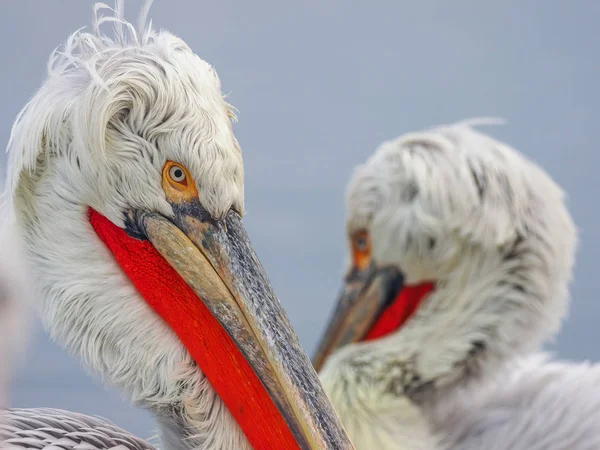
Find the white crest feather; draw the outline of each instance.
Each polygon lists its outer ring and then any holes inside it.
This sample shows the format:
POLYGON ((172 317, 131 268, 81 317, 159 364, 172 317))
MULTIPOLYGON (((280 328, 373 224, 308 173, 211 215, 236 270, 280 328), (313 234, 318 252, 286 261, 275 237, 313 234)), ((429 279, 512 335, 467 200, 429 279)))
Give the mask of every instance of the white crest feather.
MULTIPOLYGON (((146 2, 140 13, 137 29, 124 18, 123 1, 117 1, 114 9, 100 2, 94 6, 92 33, 82 28, 71 34, 63 46, 57 49, 49 58, 47 79, 18 116, 13 126, 7 149, 9 157, 8 189, 14 195, 24 172, 35 173, 39 164, 48 162, 50 157, 66 157, 82 171, 97 172, 116 153, 131 150, 121 148, 108 138, 114 120, 128 120, 128 133, 150 139, 165 138, 164 145, 173 146, 173 155, 189 166, 196 178, 204 182, 199 196, 205 207, 220 218, 232 205, 243 214, 243 168, 241 151, 231 129, 231 120, 235 119, 234 109, 224 100, 218 76, 212 67, 193 53, 184 41, 167 32, 154 30, 147 16, 151 2, 146 2), (103 25, 113 25, 113 34, 103 34, 103 25), (188 157, 194 150, 203 155, 201 159, 188 157), (176 143, 172 134, 174 128, 179 128, 176 143), (103 12, 113 13, 104 17, 103 12), (126 116, 133 110, 134 116, 126 116)), ((109 174, 100 174, 97 183, 110 183, 109 174)))

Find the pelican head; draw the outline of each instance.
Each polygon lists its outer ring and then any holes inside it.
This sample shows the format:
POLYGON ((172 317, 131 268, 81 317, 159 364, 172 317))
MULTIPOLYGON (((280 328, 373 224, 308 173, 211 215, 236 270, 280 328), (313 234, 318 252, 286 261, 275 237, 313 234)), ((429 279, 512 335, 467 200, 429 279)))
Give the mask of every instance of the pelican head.
POLYGON ((165 31, 156 32, 146 21, 144 11, 137 30, 123 18, 122 4, 120 0, 105 18, 106 5, 97 4, 92 31, 77 30, 51 57, 46 81, 16 119, 9 145, 9 193, 18 226, 25 239, 41 299, 41 319, 53 338, 109 383, 122 387, 138 405, 151 409, 158 419, 167 448, 351 448, 348 441, 248 239, 241 220, 244 213, 244 173, 241 150, 232 130, 233 109, 224 99, 217 73, 179 38, 165 31), (115 27, 113 37, 101 31, 107 21, 115 27))
MULTIPOLYGON (((576 230, 565 205, 561 189, 541 168, 507 145, 474 130, 468 121, 406 135, 385 143, 354 173, 347 190, 347 234, 351 257, 341 295, 315 358, 315 364, 330 395, 342 397, 348 393, 339 387, 353 383, 382 389, 370 401, 386 406, 385 398, 405 398, 422 405, 437 398, 452 385, 482 378, 508 359, 533 350, 558 330, 568 305, 568 290, 576 244, 576 230)), ((332 398, 337 409, 341 399, 332 398)))

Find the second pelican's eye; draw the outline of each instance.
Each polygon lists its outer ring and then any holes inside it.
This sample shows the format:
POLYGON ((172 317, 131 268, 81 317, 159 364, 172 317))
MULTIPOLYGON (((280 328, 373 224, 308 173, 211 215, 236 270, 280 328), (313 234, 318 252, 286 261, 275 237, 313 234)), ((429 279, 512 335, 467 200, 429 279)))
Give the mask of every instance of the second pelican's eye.
POLYGON ((364 252, 367 250, 367 241, 365 237, 363 236, 361 236, 357 238, 355 242, 356 249, 359 251, 364 252))
POLYGON ((170 167, 169 172, 169 176, 171 180, 177 183, 183 184, 187 184, 187 177, 185 172, 183 168, 175 164, 170 167))
POLYGON ((366 230, 360 230, 351 235, 351 242, 353 261, 355 266, 360 270, 362 270, 369 266, 371 262, 371 242, 369 234, 366 230))

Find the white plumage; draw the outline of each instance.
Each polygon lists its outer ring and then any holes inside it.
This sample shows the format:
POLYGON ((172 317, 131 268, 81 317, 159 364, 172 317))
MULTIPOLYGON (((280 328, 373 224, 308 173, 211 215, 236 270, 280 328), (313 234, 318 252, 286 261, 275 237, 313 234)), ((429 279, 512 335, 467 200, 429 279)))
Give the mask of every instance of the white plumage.
POLYGON ((87 448, 153 450, 152 446, 137 438, 104 419, 61 410, 41 408, 29 409, 5 409, 10 405, 9 384, 16 365, 21 364, 31 328, 34 293, 27 281, 30 275, 18 233, 10 224, 3 220, 0 223, 0 310, 0 448, 7 450, 40 449, 38 450, 87 448))
POLYGON ((28 282, 31 272, 27 266, 23 244, 12 223, 2 218, 0 222, 0 299, 0 448, 4 450, 21 450, 26 449, 49 450, 91 449, 100 448, 108 450, 154 450, 153 446, 102 418, 89 416, 62 410, 45 408, 23 409, 6 409, 11 405, 10 392, 10 382, 15 370, 22 362, 26 349, 33 318, 34 291, 28 282))
POLYGON ((0 253, 0 448, 4 450, 17 450, 30 449, 47 450, 59 448, 65 450, 86 448, 91 449, 98 448, 120 450, 155 450, 151 445, 100 417, 93 417, 62 410, 45 408, 25 409, 7 409, 10 404, 10 381, 16 365, 20 364, 25 351, 29 333, 32 327, 32 306, 34 295, 27 282, 29 276, 19 236, 9 224, 0 222, 0 245, 2 249, 0 253))
MULTIPOLYGON (((535 352, 558 330, 568 306, 568 291, 576 244, 576 229, 565 206, 562 191, 543 170, 509 146, 472 129, 475 120, 409 134, 383 144, 367 162, 356 169, 347 189, 347 230, 350 242, 357 231, 366 231, 372 242, 372 264, 379 270, 390 266, 404 275, 404 286, 433 281, 436 287, 398 330, 378 339, 349 344, 332 354, 319 374, 357 449, 447 448, 452 449, 600 449, 600 390, 600 366, 554 362, 535 352)), ((349 278, 356 269, 355 261, 350 264, 349 278)), ((362 302, 344 297, 342 302, 362 302)), ((361 299, 369 296, 365 287, 361 299)))

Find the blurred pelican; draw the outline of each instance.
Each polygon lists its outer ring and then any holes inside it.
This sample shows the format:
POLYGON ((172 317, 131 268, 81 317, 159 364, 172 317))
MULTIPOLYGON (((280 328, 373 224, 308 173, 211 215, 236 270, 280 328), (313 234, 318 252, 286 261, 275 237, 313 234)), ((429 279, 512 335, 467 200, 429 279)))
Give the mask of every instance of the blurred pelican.
POLYGON ((551 362, 546 355, 531 354, 558 331, 568 305, 568 291, 576 245, 576 229, 565 205, 561 189, 541 168, 507 145, 472 129, 475 120, 405 135, 383 144, 354 174, 348 186, 346 228, 351 255, 342 293, 315 358, 321 379, 357 449, 394 449, 407 448, 573 450, 600 448, 600 366, 551 362))

